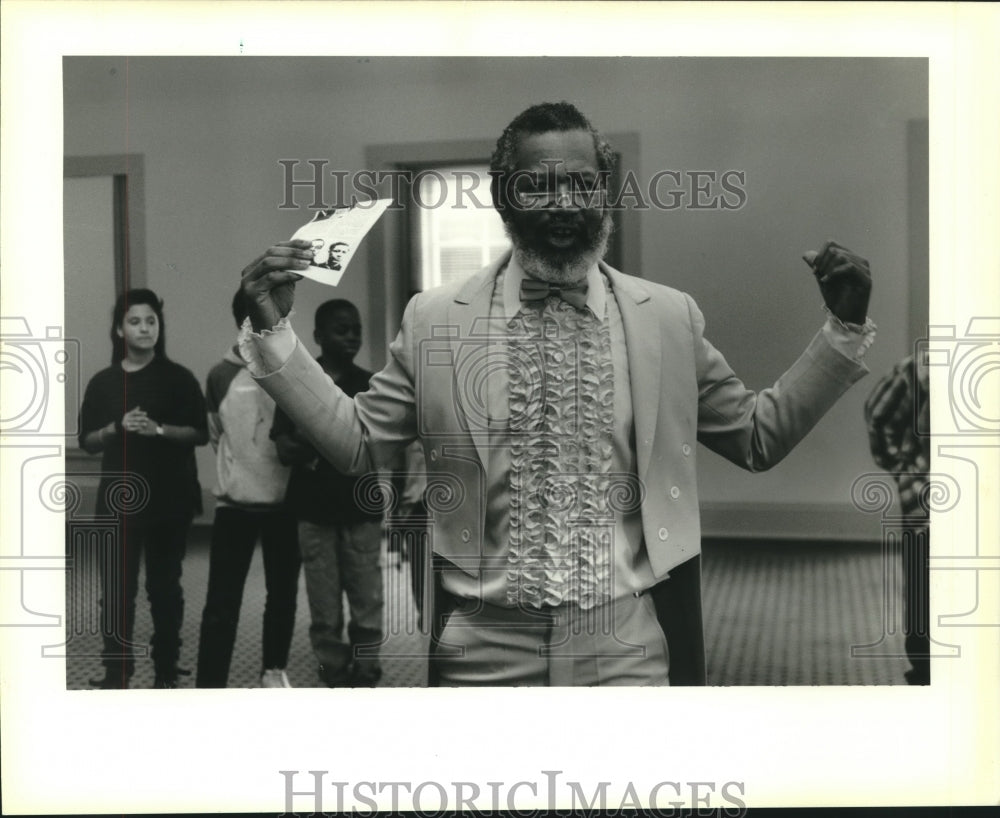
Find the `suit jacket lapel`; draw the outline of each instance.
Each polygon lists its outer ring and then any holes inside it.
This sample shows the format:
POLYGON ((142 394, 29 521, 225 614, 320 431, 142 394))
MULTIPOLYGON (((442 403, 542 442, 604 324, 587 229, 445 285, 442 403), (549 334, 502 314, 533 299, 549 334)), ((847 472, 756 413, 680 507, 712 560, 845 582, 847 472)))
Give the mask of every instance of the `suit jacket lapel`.
POLYGON ((654 445, 661 392, 663 386, 661 373, 662 341, 659 317, 652 307, 651 296, 640 280, 626 275, 602 263, 601 268, 610 279, 623 322, 626 342, 636 443, 637 470, 640 481, 645 479, 654 445))
POLYGON ((486 365, 485 355, 489 341, 490 311, 495 278, 509 260, 510 251, 476 274, 462 287, 448 307, 448 324, 455 333, 451 339, 452 358, 455 367, 453 389, 456 412, 472 439, 484 469, 488 464, 489 432, 487 421, 489 407, 482 403, 490 391, 481 383, 475 383, 476 378, 485 372, 476 370, 486 365))

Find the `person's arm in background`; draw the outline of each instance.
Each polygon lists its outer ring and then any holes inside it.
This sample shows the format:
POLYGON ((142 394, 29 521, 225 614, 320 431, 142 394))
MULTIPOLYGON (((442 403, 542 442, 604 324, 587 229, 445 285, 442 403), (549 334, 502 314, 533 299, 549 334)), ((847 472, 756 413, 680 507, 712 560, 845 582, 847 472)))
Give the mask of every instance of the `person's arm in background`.
POLYGON ((929 430, 929 401, 912 358, 905 358, 877 383, 866 401, 864 409, 871 454, 877 466, 891 474, 897 482, 906 513, 919 509, 919 496, 926 482, 930 464, 929 438, 920 434, 920 429, 929 430))
POLYGON ((889 472, 896 472, 904 462, 902 453, 905 424, 899 421, 912 413, 912 398, 907 380, 901 373, 901 366, 897 365, 893 370, 878 381, 867 398, 864 408, 870 450, 876 465, 889 472))
POLYGON ((103 451, 108 442, 118 434, 116 422, 110 422, 96 430, 92 430, 81 435, 80 439, 81 447, 90 454, 97 454, 103 451))
POLYGON ((284 466, 304 466, 308 468, 314 468, 319 455, 309 442, 299 435, 293 423, 280 407, 276 407, 270 435, 275 444, 279 461, 284 466))
POLYGON ((232 378, 227 376, 223 369, 224 364, 217 364, 210 372, 206 380, 205 396, 206 400, 206 416, 210 443, 214 451, 218 452, 219 445, 224 429, 220 413, 221 404, 232 378))
POLYGON ((123 432, 123 422, 129 418, 129 412, 122 419, 111 418, 103 407, 104 402, 99 394, 101 377, 99 374, 88 383, 81 406, 79 444, 82 449, 90 454, 100 454, 110 442, 123 432))
POLYGON ((223 431, 221 418, 218 412, 209 412, 207 419, 209 435, 209 441, 214 451, 218 453, 219 444, 223 431))
POLYGON ((158 424, 152 423, 145 426, 136 433, 149 437, 154 437, 158 435, 164 439, 179 444, 193 447, 203 445, 208 442, 208 433, 207 428, 201 428, 171 424, 158 424))

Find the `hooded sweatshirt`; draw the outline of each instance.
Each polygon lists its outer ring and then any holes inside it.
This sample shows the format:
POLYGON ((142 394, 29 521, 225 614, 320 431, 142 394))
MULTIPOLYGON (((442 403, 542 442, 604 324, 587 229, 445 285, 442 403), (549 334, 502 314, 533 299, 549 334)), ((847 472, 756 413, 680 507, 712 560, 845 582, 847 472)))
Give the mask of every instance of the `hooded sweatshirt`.
POLYGON ((275 445, 269 434, 273 419, 275 403, 255 382, 249 373, 244 360, 231 348, 207 375, 206 398, 210 439, 216 454, 218 483, 214 492, 220 504, 252 509, 279 506, 283 501, 290 470, 279 462, 275 445))

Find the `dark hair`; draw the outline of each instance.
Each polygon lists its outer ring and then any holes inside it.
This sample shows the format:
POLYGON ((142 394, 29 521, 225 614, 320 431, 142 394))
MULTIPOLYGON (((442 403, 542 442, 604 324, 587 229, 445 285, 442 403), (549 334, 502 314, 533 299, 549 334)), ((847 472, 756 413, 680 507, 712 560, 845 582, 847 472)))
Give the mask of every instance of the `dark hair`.
POLYGON ((349 247, 349 243, 345 241, 336 241, 331 244, 330 248, 331 250, 335 247, 343 245, 343 246, 348 247, 349 247))
POLYGON ((231 305, 232 314, 234 318, 237 328, 241 328, 244 321, 249 313, 249 307, 247 297, 241 286, 234 294, 231 305))
POLYGON ((121 327, 128 309, 133 305, 146 304, 152 308, 158 319, 159 329, 158 338, 154 348, 155 357, 166 359, 165 344, 165 325, 163 311, 163 302, 152 290, 143 288, 125 290, 118 297, 114 305, 110 335, 112 343, 112 365, 118 364, 126 357, 127 351, 124 338, 118 335, 118 331, 121 327))
POLYGON ((348 300, 344 299, 332 299, 320 304, 315 313, 314 324, 314 328, 318 329, 330 321, 336 312, 348 310, 356 314, 360 317, 360 312, 356 306, 348 300))
POLYGON ((507 126, 497 141, 490 163, 491 192, 494 205, 502 217, 506 218, 507 201, 504 195, 508 177, 516 171, 516 159, 521 139, 525 136, 553 132, 564 132, 582 130, 592 135, 599 171, 610 174, 615 168, 615 155, 610 145, 579 110, 568 101, 553 103, 542 103, 531 106, 516 116, 507 126))

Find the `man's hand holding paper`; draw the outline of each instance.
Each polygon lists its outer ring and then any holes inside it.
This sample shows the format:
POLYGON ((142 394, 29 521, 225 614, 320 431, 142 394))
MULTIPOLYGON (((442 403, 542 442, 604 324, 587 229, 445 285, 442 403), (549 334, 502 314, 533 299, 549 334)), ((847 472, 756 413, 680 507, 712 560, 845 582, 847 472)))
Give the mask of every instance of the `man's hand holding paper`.
POLYGON ((242 275, 242 289, 247 298, 249 316, 254 330, 258 332, 273 327, 290 312, 293 304, 295 283, 303 277, 302 273, 310 266, 313 257, 312 244, 306 240, 294 240, 279 243, 270 247, 260 256, 244 268, 242 275))
POLYGON ((249 317, 256 332, 273 327, 290 312, 293 304, 295 283, 305 277, 334 287, 338 284, 358 245, 389 204, 391 199, 378 199, 356 204, 351 207, 317 211, 313 219, 296 231, 291 240, 276 243, 242 271, 242 288, 248 299, 249 317))

